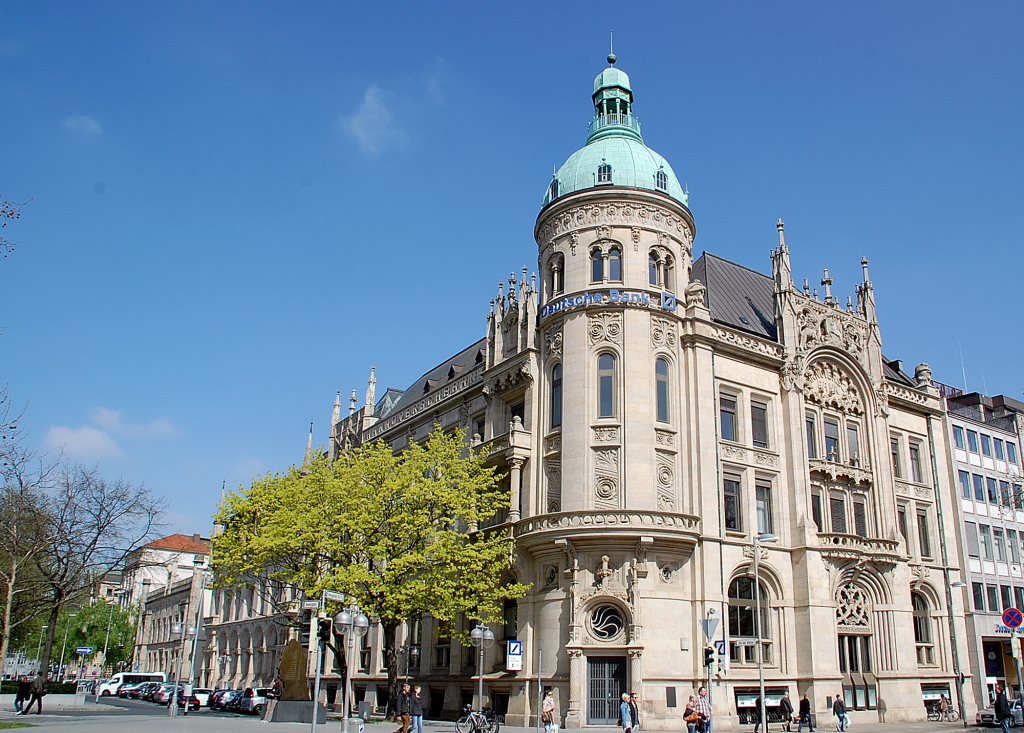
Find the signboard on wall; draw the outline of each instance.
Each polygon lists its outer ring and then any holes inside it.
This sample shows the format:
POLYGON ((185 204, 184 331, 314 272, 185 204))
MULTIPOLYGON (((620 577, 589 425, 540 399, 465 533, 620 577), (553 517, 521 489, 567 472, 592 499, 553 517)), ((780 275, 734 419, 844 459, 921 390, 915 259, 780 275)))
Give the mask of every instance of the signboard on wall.
POLYGON ((522 671, 523 667, 523 646, 521 641, 517 640, 509 640, 507 643, 507 652, 506 656, 507 664, 507 671, 522 671))

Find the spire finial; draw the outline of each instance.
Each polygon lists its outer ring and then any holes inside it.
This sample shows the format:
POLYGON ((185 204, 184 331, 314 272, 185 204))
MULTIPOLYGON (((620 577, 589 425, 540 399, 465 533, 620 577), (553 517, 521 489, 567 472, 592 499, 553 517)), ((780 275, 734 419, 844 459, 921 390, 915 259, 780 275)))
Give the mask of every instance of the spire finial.
POLYGON ((829 275, 828 269, 824 268, 824 275, 821 281, 821 285, 825 287, 825 303, 832 303, 831 286, 833 283, 833 279, 829 275))
POLYGON ((617 58, 614 53, 613 48, 613 31, 610 31, 610 52, 608 56, 607 55, 607 60, 610 65, 615 65, 617 58))
POLYGON ((776 225, 779 235, 779 244, 780 248, 784 248, 786 245, 784 237, 784 222, 782 218, 779 218, 776 225))
POLYGON ((865 283, 869 282, 868 264, 868 260, 866 257, 862 257, 861 263, 862 267, 863 275, 863 280, 865 283))

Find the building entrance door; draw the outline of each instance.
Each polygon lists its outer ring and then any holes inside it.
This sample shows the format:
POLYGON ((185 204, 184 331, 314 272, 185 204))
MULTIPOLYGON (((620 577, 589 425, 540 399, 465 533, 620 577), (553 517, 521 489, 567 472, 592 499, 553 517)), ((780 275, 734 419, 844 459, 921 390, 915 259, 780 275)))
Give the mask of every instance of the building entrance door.
POLYGON ((614 725, 619 718, 619 707, 622 695, 626 690, 626 659, 622 657, 588 657, 589 696, 588 725, 614 725))

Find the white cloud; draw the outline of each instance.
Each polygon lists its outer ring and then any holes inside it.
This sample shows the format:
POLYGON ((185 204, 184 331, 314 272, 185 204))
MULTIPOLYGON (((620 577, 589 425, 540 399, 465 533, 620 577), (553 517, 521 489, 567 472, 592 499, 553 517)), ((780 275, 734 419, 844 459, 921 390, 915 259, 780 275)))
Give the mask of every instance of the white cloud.
POLYGON ((81 114, 75 114, 67 117, 63 120, 63 124, 64 128, 72 132, 79 133, 88 136, 95 136, 101 134, 102 131, 100 123, 95 119, 81 114))
POLYGON ((46 447, 52 451, 62 451, 72 458, 87 460, 94 460, 102 458, 123 458, 124 454, 110 435, 102 430, 87 425, 77 428, 72 428, 56 426, 50 428, 46 437, 46 447))
POLYGON ((368 88, 361 103, 352 116, 342 117, 340 121, 346 133, 356 141, 362 151, 369 155, 377 155, 390 146, 403 143, 406 134, 396 123, 388 101, 389 94, 375 85, 368 88))
POLYGON ((179 431, 167 418, 157 418, 145 424, 127 424, 123 422, 122 413, 103 407, 97 407, 92 414, 92 422, 110 433, 135 437, 140 436, 160 436, 173 435, 179 431))

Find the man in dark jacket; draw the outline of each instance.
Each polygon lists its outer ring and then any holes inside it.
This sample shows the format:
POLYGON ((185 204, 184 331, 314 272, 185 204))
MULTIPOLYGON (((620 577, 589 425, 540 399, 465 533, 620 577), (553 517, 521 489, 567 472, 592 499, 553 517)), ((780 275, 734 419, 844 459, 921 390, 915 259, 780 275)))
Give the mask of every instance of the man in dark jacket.
POLYGON ((997 683, 996 688, 996 696, 994 706, 995 719, 999 721, 1003 733, 1009 733, 1009 728, 1013 720, 1013 713, 1004 688, 1003 683, 997 683))
POLYGON ((781 699, 779 705, 780 713, 783 717, 783 723, 785 731, 790 731, 793 713, 793 707, 787 690, 781 699))
POLYGON ((21 713, 25 702, 30 698, 31 692, 31 683, 26 675, 20 675, 18 682, 17 691, 14 703, 16 713, 21 713))
POLYGON ((31 684, 31 698, 28 704, 19 715, 26 715, 31 709, 33 704, 37 704, 37 715, 41 713, 42 703, 42 699, 46 692, 46 677, 40 672, 31 684))
POLYGON ((639 711, 639 704, 637 692, 631 692, 629 703, 631 714, 631 721, 633 725, 632 729, 634 732, 640 730, 639 711))
POLYGON ((807 724, 811 733, 813 733, 813 727, 811 715, 811 704, 807 693, 805 694, 799 704, 799 716, 798 733, 801 733, 803 725, 807 724))
POLYGON ((411 718, 411 693, 409 683, 404 683, 397 701, 397 714, 402 724, 394 733, 409 733, 409 726, 411 718))
POLYGON ((754 716, 754 724, 753 733, 758 733, 760 727, 762 722, 762 716, 761 712, 762 708, 761 697, 758 696, 754 704, 755 709, 754 716))
POLYGON ((845 731, 846 713, 846 709, 845 704, 841 695, 837 695, 833 705, 833 714, 838 718, 837 730, 841 732, 845 731))

